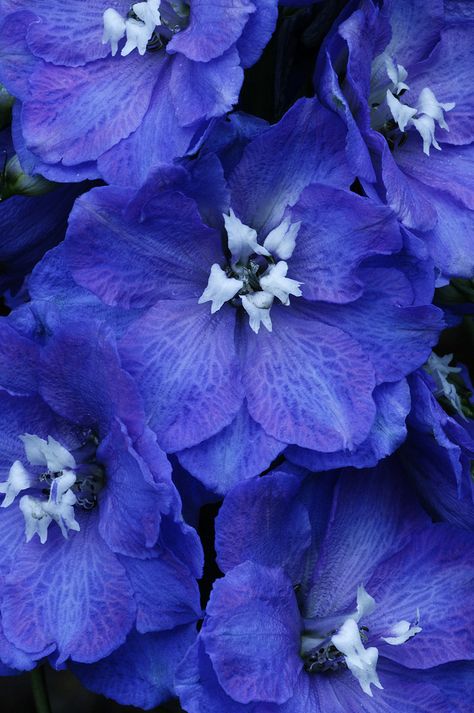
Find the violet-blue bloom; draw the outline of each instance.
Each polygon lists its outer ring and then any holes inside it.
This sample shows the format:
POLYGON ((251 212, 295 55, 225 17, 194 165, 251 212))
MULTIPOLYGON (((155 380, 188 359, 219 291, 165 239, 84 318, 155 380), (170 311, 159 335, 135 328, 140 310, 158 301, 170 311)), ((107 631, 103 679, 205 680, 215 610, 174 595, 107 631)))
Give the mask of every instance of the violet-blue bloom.
POLYGON ((472 236, 474 222, 473 167, 474 137, 471 117, 474 109, 474 85, 472 74, 474 24, 445 18, 442 0, 427 3, 422 0, 397 0, 381 4, 371 1, 350 3, 323 47, 315 76, 316 86, 321 99, 344 118, 348 127, 347 146, 348 157, 368 191, 374 191, 394 209, 406 227, 422 231, 435 263, 443 274, 471 276, 474 271, 472 236))
POLYGON ((323 475, 311 475, 303 480, 283 471, 240 484, 228 494, 217 518, 216 544, 219 565, 226 576, 215 583, 199 637, 178 669, 177 689, 184 707, 189 713, 228 711, 232 713, 346 713, 350 711, 408 713, 450 713, 470 710, 466 692, 472 687, 474 630, 472 624, 474 597, 472 585, 474 574, 473 535, 446 524, 432 524, 404 483, 402 471, 384 464, 373 471, 344 471, 323 475))
POLYGON ((434 280, 407 268, 402 235, 391 210, 347 190, 353 179, 344 159, 344 126, 314 101, 304 100, 295 105, 282 121, 250 142, 226 183, 216 157, 206 156, 207 166, 214 157, 214 169, 195 182, 181 167, 157 172, 133 198, 126 189, 107 187, 93 190, 75 204, 65 245, 67 266, 75 281, 100 297, 107 305, 147 311, 132 325, 120 344, 124 364, 140 385, 151 426, 165 451, 178 452, 182 465, 212 489, 225 493, 234 482, 262 471, 290 443, 321 452, 351 450, 367 438, 375 419, 374 387, 397 381, 425 361, 441 327, 440 312, 430 304, 434 280))
POLYGON ((243 69, 255 63, 271 35, 277 16, 277 0, 223 0, 217 4, 204 0, 181 1, 155 0, 130 4, 129 0, 89 0, 86 13, 79 3, 65 3, 61 0, 2 0, 3 21, 0 31, 1 82, 21 101, 15 109, 16 147, 25 168, 54 180, 71 181, 100 176, 109 182, 140 185, 154 164, 169 161, 183 154, 195 132, 207 119, 222 115, 236 104, 243 79, 243 69))
POLYGON ((202 554, 197 534, 181 519, 180 500, 171 480, 170 465, 145 422, 142 406, 132 379, 121 367, 113 337, 103 324, 67 322, 42 344, 23 335, 6 320, 1 323, 0 368, 1 433, 1 524, 0 607, 1 616, 0 655, 3 664, 23 670, 46 656, 58 668, 71 661, 81 665, 77 673, 95 690, 102 691, 124 703, 151 707, 172 694, 173 670, 193 638, 193 629, 200 612, 196 577, 200 576, 202 554), (153 677, 147 672, 148 660, 156 660, 162 673, 153 677), (144 676, 129 666, 129 657, 134 656, 144 676))

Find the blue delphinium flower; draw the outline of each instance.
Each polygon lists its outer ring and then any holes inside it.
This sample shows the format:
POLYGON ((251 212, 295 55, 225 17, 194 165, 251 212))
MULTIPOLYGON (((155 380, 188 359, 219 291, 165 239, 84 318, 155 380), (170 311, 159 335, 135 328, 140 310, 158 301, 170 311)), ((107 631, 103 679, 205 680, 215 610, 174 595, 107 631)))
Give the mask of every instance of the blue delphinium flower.
POLYGON ((67 269, 77 283, 98 295, 107 305, 147 310, 130 328, 119 344, 125 365, 140 384, 151 426, 164 450, 178 452, 182 465, 216 491, 225 492, 234 482, 262 471, 290 443, 321 452, 352 450, 369 436, 376 414, 375 395, 380 384, 398 381, 426 360, 441 324, 439 311, 430 305, 434 277, 411 269, 396 218, 389 209, 346 190, 353 180, 344 160, 344 127, 335 116, 310 100, 297 103, 282 121, 250 142, 226 183, 216 156, 206 156, 206 171, 189 174, 181 167, 157 172, 135 196, 123 188, 98 188, 77 202, 72 214, 65 249, 67 269))
POLYGON ((184 707, 189 713, 217 711, 264 713, 346 713, 350 711, 408 713, 469 711, 473 683, 473 591, 474 563, 472 534, 445 524, 432 524, 404 483, 402 472, 381 465, 373 471, 344 471, 302 479, 284 471, 242 483, 227 495, 217 520, 216 543, 219 565, 226 576, 215 583, 199 637, 178 669, 177 689, 184 707))
POLYGON ((381 4, 371 1, 350 3, 344 12, 340 22, 329 36, 321 53, 315 77, 318 92, 323 101, 343 117, 348 126, 347 149, 348 157, 368 191, 373 190, 394 209, 407 227, 422 231, 435 263, 444 275, 471 276, 474 270, 471 236, 474 224, 474 198, 472 192, 474 137, 471 117, 474 107, 474 84, 471 70, 473 59, 472 40, 474 29, 473 23, 445 18, 442 0, 427 3, 422 0, 397 0, 381 4))
POLYGON ((1 80, 20 101, 15 110, 17 146, 23 165, 31 172, 36 171, 53 180, 78 180, 82 177, 102 177, 109 182, 140 185, 153 165, 171 160, 185 152, 192 136, 203 121, 222 115, 236 104, 243 79, 243 69, 256 61, 271 35, 277 16, 277 0, 224 0, 218 4, 202 0, 149 0, 132 4, 127 0, 89 0, 86 12, 82 5, 55 0, 23 2, 4 0, 2 7, 4 18, 0 31, 1 80))
POLYGON ((195 623, 200 611, 196 577, 200 575, 202 553, 197 535, 181 518, 179 497, 172 483, 170 465, 145 422, 142 406, 131 378, 121 368, 114 340, 104 324, 68 322, 52 336, 42 336, 43 344, 24 335, 4 320, 1 325, 0 366, 0 491, 3 495, 0 510, 1 555, 0 572, 0 658, 5 665, 24 670, 46 656, 56 668, 71 663, 87 685, 124 703, 151 707, 172 694, 173 670, 193 639, 195 623))

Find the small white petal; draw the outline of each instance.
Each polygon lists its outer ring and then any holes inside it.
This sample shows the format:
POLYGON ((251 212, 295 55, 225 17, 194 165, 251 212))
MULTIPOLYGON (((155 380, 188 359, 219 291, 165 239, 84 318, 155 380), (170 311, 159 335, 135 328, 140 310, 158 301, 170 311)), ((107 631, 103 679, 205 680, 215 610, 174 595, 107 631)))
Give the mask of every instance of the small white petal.
POLYGON ((78 500, 70 489, 74 484, 76 480, 75 474, 70 471, 66 471, 63 475, 53 479, 50 490, 49 501, 43 505, 45 511, 59 526, 64 537, 67 539, 69 530, 80 531, 79 523, 75 519, 74 506, 78 500))
POLYGON ((74 469, 76 466, 75 460, 71 453, 59 443, 50 435, 47 441, 37 436, 29 434, 25 434, 20 437, 24 444, 26 454, 29 461, 32 465, 46 466, 49 472, 58 472, 64 469, 74 469))
POLYGON ((138 49, 139 54, 143 56, 146 51, 147 45, 153 33, 143 22, 132 19, 128 19, 126 22, 126 31, 127 41, 121 51, 121 55, 126 56, 131 53, 134 49, 138 49))
POLYGON ((246 264, 251 254, 255 253, 266 256, 270 255, 269 251, 258 244, 256 231, 250 227, 242 223, 230 207, 229 215, 223 214, 224 222, 228 237, 228 246, 232 256, 232 263, 235 264, 239 262, 246 264))
POLYGON ((161 24, 161 17, 158 9, 159 7, 159 0, 149 0, 146 2, 140 2, 133 5, 132 8, 137 17, 145 23, 149 31, 153 32, 156 26, 161 24))
POLYGON ((302 283, 286 277, 288 269, 288 265, 285 261, 281 261, 274 265, 270 266, 267 271, 260 279, 260 284, 263 290, 275 296, 285 305, 289 305, 289 295, 297 296, 301 296, 302 292, 299 288, 302 283))
POLYGON ((13 464, 10 469, 7 481, 3 483, 0 483, 0 493, 4 493, 5 497, 1 505, 1 507, 5 508, 10 506, 20 492, 30 487, 33 481, 33 479, 26 470, 21 462, 17 460, 13 464))
POLYGON ((44 504, 44 510, 51 518, 57 522, 65 539, 68 539, 68 530, 80 531, 80 525, 75 519, 74 504, 77 501, 74 495, 70 490, 59 504, 54 503, 49 501, 44 504), (72 501, 74 497, 74 503, 72 501))
POLYGON ((118 48, 118 42, 124 37, 126 30, 126 22, 116 10, 112 8, 107 8, 103 14, 103 18, 104 30, 102 40, 102 44, 106 44, 110 42, 112 50, 112 56, 116 55, 118 48))
POLYGON ((415 622, 412 624, 408 621, 402 620, 395 624, 392 628, 391 632, 392 636, 384 637, 380 637, 386 642, 391 645, 401 645, 414 636, 422 631, 422 629, 419 625, 420 614, 419 613, 419 609, 417 609, 415 622))
POLYGON ((376 607, 376 603, 374 598, 367 593, 363 585, 359 585, 357 591, 357 609, 353 617, 356 622, 359 622, 362 617, 370 615, 376 607))
POLYGON ((255 333, 259 333, 260 325, 263 324, 270 333, 272 330, 272 323, 270 315, 270 309, 273 302, 273 295, 263 291, 247 295, 241 297, 242 304, 249 317, 249 323, 250 327, 255 333))
POLYGON ((389 56, 385 56, 385 63, 388 75, 394 85, 395 94, 399 94, 403 90, 407 90, 409 89, 408 85, 404 82, 408 75, 407 70, 403 66, 399 64, 395 65, 393 59, 389 56))
POLYGON ((332 636, 331 640, 334 646, 344 655, 347 666, 351 672, 357 679, 364 693, 372 697, 371 684, 380 689, 384 688, 380 682, 376 671, 376 667, 378 659, 378 650, 375 646, 365 649, 361 640, 358 626, 354 619, 348 618, 337 633, 332 636))
POLYGON ((426 155, 430 156, 430 147, 433 146, 438 150, 442 150, 435 137, 435 123, 433 118, 425 114, 424 114, 418 119, 413 119, 413 124, 423 140, 423 151, 426 155))
POLYGON ((404 132, 407 125, 408 126, 417 112, 417 109, 401 103, 391 92, 387 90, 386 97, 387 103, 390 109, 394 121, 398 124, 400 131, 404 132))
POLYGON ((29 542, 35 534, 38 534, 41 544, 45 543, 47 539, 47 533, 49 525, 52 520, 51 516, 45 511, 45 503, 28 495, 24 495, 20 500, 19 505, 25 520, 25 529, 26 541, 29 542))
POLYGON ((243 286, 243 281, 228 277, 225 272, 218 264, 212 264, 207 286, 198 301, 199 305, 208 301, 212 301, 211 312, 212 314, 219 310, 223 304, 233 298, 243 286))
MULTIPOLYGON (((66 471, 60 476, 53 479, 51 484, 49 500, 57 504, 62 501, 66 493, 70 492, 70 489, 76 481, 76 475, 71 471, 66 471)), ((75 496, 72 494, 74 498, 74 502, 76 501, 75 496)))
POLYGON ((298 233, 301 225, 301 221, 291 224, 289 218, 285 218, 281 223, 268 234, 263 244, 266 249, 273 255, 283 260, 288 260, 292 255, 295 249, 296 239, 298 233))
POLYGON ((420 114, 424 114, 430 117, 441 126, 440 127, 448 131, 449 129, 444 117, 443 111, 451 111, 455 106, 455 102, 444 103, 440 103, 430 88, 426 87, 420 93, 418 101, 418 110, 420 114))

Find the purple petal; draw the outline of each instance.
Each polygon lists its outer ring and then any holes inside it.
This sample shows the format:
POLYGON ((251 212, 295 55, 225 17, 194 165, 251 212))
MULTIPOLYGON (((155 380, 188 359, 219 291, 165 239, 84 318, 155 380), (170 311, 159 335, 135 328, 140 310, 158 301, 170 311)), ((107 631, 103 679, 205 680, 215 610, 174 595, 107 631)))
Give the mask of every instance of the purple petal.
POLYGON ((6 320, 1 320, 0 325, 0 388, 6 390, 10 393, 20 395, 34 394, 37 390, 38 382, 39 348, 35 342, 24 337, 11 327, 6 320), (21 357, 22 368, 18 370, 18 361, 21 357))
POLYGON ((301 99, 297 102, 278 123, 249 143, 240 162, 230 177, 230 185, 232 197, 232 207, 243 222, 257 230, 268 232, 280 222, 287 206, 295 204, 303 189, 311 183, 316 182, 347 189, 354 179, 346 163, 344 147, 345 129, 343 123, 314 100, 301 99))
POLYGON ((137 606, 137 630, 142 633, 170 630, 179 625, 196 622, 201 614, 197 581, 186 566, 170 553, 165 553, 156 558, 141 560, 121 556, 120 560, 126 571, 134 591, 135 599, 137 606))
POLYGON ((277 704, 265 703, 263 708, 260 702, 244 704, 237 702, 227 694, 220 685, 208 656, 205 652, 202 642, 199 638, 189 649, 177 669, 176 678, 176 691, 179 696, 181 704, 188 713, 212 713, 216 711, 225 711, 225 713, 279 713, 281 708, 277 704))
POLYGON ((230 423, 239 410, 244 396, 240 378, 240 372, 234 343, 235 311, 226 305, 217 313, 212 316, 208 305, 198 305, 196 300, 159 302, 131 327, 120 344, 125 366, 135 378, 141 390, 152 429, 156 432, 159 444, 166 450, 176 451, 196 444, 212 436, 230 423))
POLYGON ((371 629, 371 619, 376 627, 388 629, 401 620, 412 621, 419 607, 422 631, 401 646, 380 645, 380 654, 411 668, 427 668, 451 661, 471 658, 474 647, 474 633, 472 627, 474 611, 474 594, 472 584, 474 577, 474 534, 443 524, 429 526, 417 534, 406 547, 378 566, 372 578, 367 582, 366 589, 377 601, 377 608, 366 625, 371 629))
POLYGON ((426 200, 437 200, 440 193, 449 195, 459 205, 474 210, 474 146, 457 146, 443 145, 442 151, 434 151, 427 157, 421 150, 418 136, 409 136, 407 140, 394 154, 397 163, 404 172, 424 184, 429 192, 429 197, 425 194, 426 200))
POLYGON ((370 145, 379 160, 381 179, 385 187, 387 203, 397 215, 399 219, 406 227, 419 230, 429 230, 435 226, 437 217, 435 207, 420 194, 413 185, 413 181, 400 170, 395 161, 394 156, 391 152, 385 138, 379 133, 372 131, 370 135, 370 145))
POLYGON ((46 64, 38 68, 31 78, 31 94, 24 102, 22 114, 23 130, 27 146, 43 160, 50 163, 59 162, 70 165, 95 159, 102 153, 122 139, 130 135, 140 124, 149 106, 155 81, 160 65, 156 56, 141 56, 132 54, 127 57, 108 57, 78 68, 57 66, 46 64), (133 102, 130 94, 133 88, 133 102))
POLYGON ((329 672, 318 675, 300 674, 294 696, 286 703, 278 708, 278 713, 348 713, 353 711, 359 713, 434 713, 453 713, 450 702, 435 685, 423 680, 407 680, 403 667, 387 666, 379 659, 377 670, 384 690, 373 689, 373 699, 362 691, 356 678, 347 670, 335 673, 329 672))
POLYGON ((203 224, 195 202, 176 192, 159 191, 147 207, 147 213, 138 220, 134 217, 128 218, 124 210, 131 193, 127 188, 107 187, 95 189, 78 200, 71 215, 66 247, 68 266, 77 282, 93 292, 108 305, 120 305, 126 309, 152 306, 159 298, 174 298, 177 294, 182 299, 193 298, 197 301, 206 286, 211 265, 221 258, 219 234, 203 224))
POLYGON ((184 626, 169 632, 142 634, 132 631, 124 645, 107 657, 92 665, 71 664, 71 669, 87 688, 115 700, 123 705, 132 705, 138 708, 148 710, 158 705, 174 695, 173 681, 175 670, 195 636, 194 627, 184 626))
MULTIPOLYGON (((390 23, 392 30, 392 37, 391 41, 386 49, 399 63, 408 68, 429 54, 438 40, 440 31, 444 23, 444 15, 443 0, 433 0, 429 3, 425 3, 418 0, 410 0, 403 2, 390 2, 390 23)), ((410 86, 412 76, 410 71, 409 78, 410 86)))
MULTIPOLYGON (((34 0, 23 4, 30 5, 40 21, 30 25, 27 35, 28 46, 34 55, 54 64, 76 67, 106 56, 110 51, 110 45, 103 45, 101 41, 103 32, 103 13, 108 5, 101 0, 89 0, 87 6, 87 12, 84 12, 73 3, 52 2, 48 0, 34 0)), ((129 0, 115 0, 114 7, 120 14, 125 15, 129 8, 129 0)))
POLYGON ((431 305, 410 307, 401 307, 383 298, 378 290, 366 291, 364 296, 355 302, 344 306, 318 304, 318 318, 327 323, 336 326, 360 342, 374 367, 378 384, 384 381, 398 381, 425 362, 438 338, 439 333, 444 325, 441 312, 431 305))
POLYGON ((242 65, 245 69, 251 66, 259 59, 275 28, 278 15, 278 3, 274 0, 256 0, 255 4, 256 8, 256 12, 250 15, 244 30, 237 42, 237 47, 241 60, 242 65))
MULTIPOLYGON (((150 557, 150 550, 156 543, 159 533, 162 512, 168 511, 171 498, 171 482, 168 488, 155 485, 147 465, 133 448, 125 429, 118 421, 114 421, 110 433, 100 444, 97 453, 98 460, 103 464, 106 472, 107 483, 100 500, 101 513, 99 531, 103 539, 114 552, 140 558, 150 557)), ((165 455, 159 452, 160 462, 154 464, 162 471, 162 476, 170 476, 170 467, 165 455)))
POLYGON ((237 486, 227 495, 220 509, 216 522, 216 548, 219 567, 224 573, 247 560, 270 567, 282 567, 293 581, 297 582, 303 570, 303 559, 311 540, 311 527, 307 508, 297 496, 301 483, 301 479, 289 474, 276 471, 269 476, 242 483, 237 486))
POLYGON ((407 432, 405 423, 410 407, 410 393, 406 380, 398 382, 382 384, 374 390, 373 395, 377 410, 373 425, 367 439, 352 451, 342 451, 334 453, 322 453, 312 450, 291 446, 285 450, 285 456, 291 461, 299 465, 314 471, 322 471, 351 466, 359 468, 374 467, 383 458, 393 453, 405 440, 407 432))
POLYGON ((388 254, 401 248, 402 240, 398 224, 392 211, 354 194, 323 185, 312 185, 305 189, 291 212, 291 222, 302 221, 296 241, 296 246, 290 262, 291 274, 303 283, 302 288, 303 296, 312 300, 322 300, 340 303, 352 301, 361 295, 363 288, 359 277, 355 273, 361 261, 375 254, 388 254))
POLYGON ((142 121, 135 131, 97 158, 99 170, 106 181, 115 185, 132 186, 141 186, 145 181, 151 169, 159 164, 170 162, 177 156, 182 156, 186 151, 194 133, 194 127, 181 127, 178 122, 168 85, 170 80, 171 67, 169 62, 161 65, 161 70, 147 111, 142 121))
POLYGON ((40 393, 53 410, 65 418, 89 427, 98 427, 102 439, 109 431, 111 421, 116 415, 125 423, 132 435, 138 435, 143 431, 144 421, 142 407, 132 380, 120 365, 115 343, 110 330, 104 323, 70 323, 66 322, 44 349, 41 356, 40 393))
POLYGON ((93 180, 100 177, 97 168, 96 162, 92 161, 76 164, 73 166, 64 166, 61 164, 49 164, 44 162, 32 153, 26 145, 22 127, 22 104, 17 100, 13 106, 12 117, 12 135, 16 151, 22 167, 24 171, 30 175, 34 175, 39 174, 51 181, 76 183, 89 179, 93 180))
POLYGON ((170 85, 170 89, 179 125, 188 126, 200 120, 220 116, 230 110, 237 102, 243 79, 243 71, 240 65, 240 60, 236 49, 232 48, 222 55, 208 62, 195 62, 188 59, 183 55, 175 55, 172 60, 173 64, 170 85))
POLYGON ((281 441, 327 452, 358 445, 367 437, 375 416, 375 406, 371 396, 374 386, 374 374, 369 361, 355 341, 337 327, 329 327, 317 319, 317 314, 310 305, 306 309, 296 308, 294 301, 290 307, 274 305, 272 309, 273 333, 262 330, 257 336, 251 332, 247 324, 242 325, 246 346, 243 381, 245 385, 250 415, 271 435, 281 441))
MULTIPOLYGON (((312 578, 311 595, 308 599, 306 616, 324 616, 346 611, 355 604, 357 584, 363 583, 367 591, 379 601, 367 583, 380 562, 384 560, 393 552, 398 552, 429 519, 403 483, 402 473, 386 462, 371 471, 343 471, 337 480, 330 519, 318 551, 319 556, 312 578)), ((317 479, 313 488, 317 494, 317 479)))
POLYGON ((29 93, 28 79, 37 67, 40 67, 43 63, 33 57, 30 52, 26 42, 25 36, 28 28, 36 19, 36 15, 26 12, 16 12, 6 16, 0 28, 0 53, 1 67, 0 74, 1 80, 10 93, 21 99, 26 98, 29 93))
POLYGON ((256 11, 255 5, 249 0, 219 0, 219 2, 210 3, 206 0, 193 0, 190 10, 189 25, 184 31, 175 34, 167 46, 167 52, 173 53, 177 52, 185 55, 188 59, 200 62, 207 62, 218 57, 228 50, 241 37, 250 15, 256 11))
POLYGON ((36 538, 17 551, 14 566, 7 577, 1 611, 5 634, 12 643, 27 653, 33 653, 47 646, 56 647, 59 655, 58 664, 69 658, 88 664, 107 655, 123 643, 134 621, 135 609, 132 590, 123 567, 98 535, 94 514, 90 512, 78 517, 81 527, 80 533, 73 533, 67 541, 57 527, 50 527, 46 544, 40 544, 36 538))
POLYGON ((453 144, 468 144, 474 140, 474 130, 472 124, 472 116, 474 112, 474 83, 472 77, 473 49, 472 42, 472 27, 469 22, 446 27, 442 32, 440 41, 429 58, 410 71, 409 78, 410 91, 406 95, 407 104, 418 96, 422 89, 427 86, 433 91, 439 102, 448 102, 455 101, 456 105, 446 116, 449 132, 440 130, 437 134, 437 138, 444 143, 453 144))
POLYGON ((211 660, 219 682, 227 694, 237 701, 247 703, 257 700, 281 703, 290 698, 303 663, 299 655, 300 637, 300 617, 291 582, 281 571, 246 562, 230 571, 225 578, 216 581, 207 609, 207 616, 201 634, 205 649, 211 660))
POLYGON ((1 440, 0 455, 0 465, 2 473, 1 481, 7 480, 9 469, 15 460, 22 460, 26 466, 24 446, 19 436, 25 433, 33 433, 45 439, 49 434, 54 435, 57 431, 55 415, 45 403, 39 397, 31 395, 24 397, 14 397, 4 391, 0 391, 0 436, 1 440))
POLYGON ((251 418, 245 402, 232 422, 213 437, 191 448, 186 449, 177 454, 182 465, 209 489, 220 494, 225 494, 235 485, 241 481, 255 476, 265 470, 284 448, 284 444, 266 434, 262 427, 251 418))

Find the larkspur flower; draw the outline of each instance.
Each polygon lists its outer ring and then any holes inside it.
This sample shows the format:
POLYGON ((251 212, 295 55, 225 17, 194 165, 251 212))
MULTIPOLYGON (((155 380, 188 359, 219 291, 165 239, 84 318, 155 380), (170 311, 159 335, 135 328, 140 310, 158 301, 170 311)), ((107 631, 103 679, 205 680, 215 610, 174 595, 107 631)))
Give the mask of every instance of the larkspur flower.
POLYGON ((170 465, 147 426, 135 385, 120 366, 114 340, 105 325, 66 322, 53 334, 33 341, 4 320, 1 324, 0 369, 1 428, 0 483, 1 560, 0 569, 0 659, 4 665, 22 670, 47 657, 56 668, 69 664, 87 685, 120 701, 150 708, 173 694, 173 672, 194 636, 194 627, 200 611, 196 577, 200 574, 202 552, 195 532, 182 521, 179 496, 172 483, 170 465), (22 364, 13 363, 12 355, 22 353, 22 364), (130 666, 129 658, 134 657, 136 669, 130 666))
POLYGON ((140 185, 153 165, 170 161, 185 152, 195 131, 210 118, 222 115, 236 103, 243 79, 243 69, 256 61, 271 35, 276 21, 277 0, 224 0, 217 5, 207 0, 178 1, 166 0, 131 3, 127 0, 89 0, 86 13, 81 5, 57 0, 22 2, 6 0, 1 4, 4 16, 0 32, 1 80, 19 100, 14 110, 17 149, 25 169, 59 181, 98 177, 114 183, 140 185))
POLYGON ((470 118, 474 105, 474 85, 470 69, 472 64, 472 24, 445 17, 442 0, 427 3, 422 0, 399 0, 381 4, 374 2, 350 3, 326 41, 320 56, 315 78, 318 93, 322 100, 343 117, 347 125, 347 156, 368 192, 374 192, 394 209, 405 226, 422 232, 431 255, 443 276, 472 275, 474 271, 472 240, 474 202, 472 192, 472 160, 474 135, 470 118))
POLYGON ((189 713, 220 711, 263 713, 346 713, 350 711, 407 713, 467 711, 474 667, 472 619, 474 562, 471 535, 448 525, 432 525, 405 484, 402 472, 382 465, 373 471, 356 472, 350 470, 302 478, 281 471, 237 485, 227 496, 218 515, 216 530, 217 559, 225 577, 215 582, 199 637, 178 669, 177 688, 183 705, 189 713))
POLYGON ((67 267, 74 280, 114 308, 146 310, 119 343, 124 363, 140 385, 151 425, 165 451, 178 452, 182 465, 218 492, 225 492, 234 481, 261 472, 289 443, 324 453, 354 448, 368 437, 376 415, 375 395, 381 384, 398 381, 424 361, 441 325, 438 310, 430 305, 434 273, 412 274, 397 222, 390 210, 346 190, 352 179, 344 161, 343 130, 336 118, 311 101, 300 101, 280 123, 250 142, 226 183, 217 167, 195 181, 182 167, 157 172, 134 197, 120 187, 91 190, 73 209, 65 250, 67 267), (198 208, 208 217, 205 224, 198 208))

